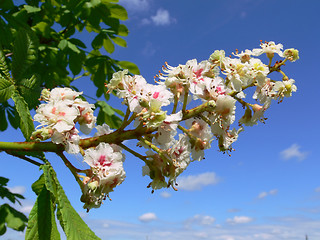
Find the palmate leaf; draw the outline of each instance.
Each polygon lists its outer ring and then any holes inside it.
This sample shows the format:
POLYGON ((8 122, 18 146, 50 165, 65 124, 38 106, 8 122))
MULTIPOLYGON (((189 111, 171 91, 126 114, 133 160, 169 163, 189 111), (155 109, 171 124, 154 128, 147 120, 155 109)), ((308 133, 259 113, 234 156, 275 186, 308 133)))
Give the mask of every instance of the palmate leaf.
POLYGON ((3 102, 9 99, 12 95, 15 88, 12 82, 11 82, 7 80, 1 76, 0 77, 0 102, 3 102))
POLYGON ((55 217, 55 213, 54 215, 55 209, 54 198, 52 197, 51 192, 47 190, 43 183, 42 189, 29 215, 28 225, 25 236, 25 240, 60 240, 60 235, 56 224, 55 217))
POLYGON ((14 91, 12 97, 13 101, 15 102, 15 106, 20 118, 20 128, 23 134, 27 141, 29 141, 31 135, 34 130, 34 126, 32 118, 27 104, 22 96, 16 91, 14 91))
POLYGON ((18 81, 22 78, 27 68, 31 66, 35 61, 37 59, 38 39, 34 32, 21 28, 18 32, 15 40, 14 45, 12 65, 12 75, 15 80, 18 81))
POLYGON ((52 167, 48 165, 44 165, 42 168, 44 173, 45 183, 47 189, 54 195, 57 206, 57 217, 60 222, 60 224, 64 231, 66 235, 67 239, 78 240, 88 239, 92 240, 96 240, 100 239, 94 233, 87 225, 82 219, 72 206, 64 192, 60 184, 52 167))

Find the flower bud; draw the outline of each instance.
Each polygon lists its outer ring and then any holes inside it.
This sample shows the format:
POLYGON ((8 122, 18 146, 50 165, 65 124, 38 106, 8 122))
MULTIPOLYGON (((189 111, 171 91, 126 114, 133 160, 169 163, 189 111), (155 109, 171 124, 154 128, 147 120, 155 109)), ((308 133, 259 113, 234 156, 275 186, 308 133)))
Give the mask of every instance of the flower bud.
POLYGON ((286 49, 284 52, 284 57, 291 61, 292 62, 294 62, 299 59, 299 51, 293 48, 289 49, 286 49))

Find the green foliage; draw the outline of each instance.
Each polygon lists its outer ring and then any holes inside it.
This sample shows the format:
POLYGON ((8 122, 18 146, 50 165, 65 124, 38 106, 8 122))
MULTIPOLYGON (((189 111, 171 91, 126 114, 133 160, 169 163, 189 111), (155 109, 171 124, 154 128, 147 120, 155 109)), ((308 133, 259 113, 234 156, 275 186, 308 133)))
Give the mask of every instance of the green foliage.
MULTIPOLYGON (((26 216, 12 207, 8 204, 2 204, 4 205, 0 205, 0 235, 3 235, 6 231, 7 227, 11 228, 18 231, 23 231, 25 227, 28 220, 26 216)), ((0 177, 0 198, 5 199, 3 198, 7 198, 10 202, 14 203, 18 202, 20 205, 20 201, 17 199, 24 199, 24 197, 23 196, 19 194, 13 193, 7 188, 6 187, 9 180, 9 179, 2 177, 0 177)))
POLYGON ((102 125, 104 122, 112 128, 116 129, 120 127, 122 123, 122 119, 115 115, 116 113, 120 115, 120 116, 124 116, 123 112, 110 106, 110 105, 103 101, 97 101, 96 106, 100 108, 100 110, 97 117, 97 123, 98 125, 102 125))
POLYGON ((25 237, 26 240, 38 240, 36 239, 43 240, 56 240, 60 239, 60 235, 58 231, 55 219, 55 200, 52 194, 46 188, 43 175, 33 184, 32 188, 38 196, 37 200, 30 213, 29 218, 28 225, 25 237))
MULTIPOLYGON (((107 55, 115 51, 115 45, 126 47, 126 42, 122 37, 127 36, 129 32, 126 26, 119 22, 128 19, 126 9, 117 4, 117 0, 69 0, 49 1, 33 0, 21 5, 15 5, 13 1, 0 1, 0 36, 7 36, 0 38, 0 71, 0 105, 7 101, 16 90, 27 104, 29 109, 34 109, 38 104, 38 100, 42 87, 51 89, 58 86, 65 86, 72 87, 73 81, 82 76, 87 76, 97 88, 96 97, 104 96, 108 101, 109 97, 104 86, 111 78, 113 73, 127 66, 134 75, 138 72, 137 66, 129 62, 116 60, 107 55), (81 32, 89 32, 92 37, 91 46, 93 50, 88 50, 87 43, 77 38, 81 32), (15 85, 9 84, 11 79, 15 85)), ((9 123, 12 124, 12 116, 22 116, 14 111, 10 113, 9 123)), ((6 130, 3 126, 0 130, 6 130)))
POLYGON ((28 140, 29 142, 31 134, 34 130, 34 126, 32 118, 29 110, 28 105, 22 96, 16 91, 14 91, 12 97, 12 98, 15 103, 16 109, 19 115, 20 119, 20 128, 27 142, 28 140))
POLYGON ((38 43, 38 39, 34 32, 30 30, 23 29, 19 29, 19 30, 15 39, 13 52, 12 67, 12 74, 13 78, 17 83, 21 80, 24 75, 25 71, 36 61, 37 57, 38 43))
POLYGON ((38 195, 37 201, 32 210, 29 217, 28 227, 26 233, 26 239, 38 240, 45 239, 51 239, 53 240, 60 239, 55 220, 55 211, 57 210, 56 214, 61 226, 65 233, 68 239, 76 240, 89 239, 95 240, 96 239, 100 239, 93 233, 71 205, 60 184, 52 167, 48 164, 41 166, 44 173, 32 186, 33 191, 38 195))
MULTIPOLYGON (((110 54, 116 50, 116 46, 126 47, 128 43, 121 37, 126 37, 129 32, 128 28, 120 22, 128 18, 126 10, 121 6, 117 4, 118 0, 55 0, 51 1, 35 0, 26 0, 19 6, 15 0, 0 0, 0 131, 6 130, 9 124, 15 129, 20 128, 27 142, 35 128, 29 111, 35 109, 39 102, 40 93, 43 88, 66 87, 76 88, 73 85, 75 80, 84 76, 96 86, 96 96, 109 98, 105 84, 109 82, 114 72, 127 68, 133 74, 140 74, 137 66, 131 62, 121 61, 111 58, 110 54), (83 33, 91 35, 92 42, 85 42, 77 38, 83 33)), ((47 164, 41 166, 44 173, 31 187, 38 197, 30 214, 25 239, 60 239, 55 218, 57 217, 68 239, 99 239, 88 227, 72 207, 61 186, 52 167, 45 158, 43 152, 22 151, 13 153, 7 152, 37 165, 41 164, 28 157, 38 158, 47 164)), ((3 235, 8 227, 21 231, 25 228, 27 219, 24 215, 5 203, 0 208, 0 235, 3 235)), ((103 101, 98 101, 94 104, 100 109, 98 116, 98 124, 107 123, 112 128, 118 128, 122 122, 119 116, 125 116, 121 111, 112 107, 103 101)), ((5 186, 8 180, 0 177, 0 197, 9 199, 12 203, 19 202, 18 198, 23 199, 21 195, 11 193, 5 186)))

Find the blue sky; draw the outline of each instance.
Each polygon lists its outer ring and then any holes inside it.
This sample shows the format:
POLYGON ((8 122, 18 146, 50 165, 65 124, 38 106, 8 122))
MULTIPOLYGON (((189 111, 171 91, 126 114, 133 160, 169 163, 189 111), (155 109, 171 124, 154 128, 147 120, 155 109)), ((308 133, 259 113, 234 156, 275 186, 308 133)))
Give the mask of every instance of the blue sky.
MULTIPOLYGON (((157 191, 153 194, 146 187, 150 180, 146 177, 142 177, 141 168, 144 164, 139 160, 127 154, 125 165, 127 180, 110 194, 112 201, 106 201, 100 209, 94 209, 86 214, 79 199, 81 194, 71 175, 65 168, 59 159, 52 154, 48 155, 71 202, 91 228, 104 240, 133 240, 140 239, 157 240, 161 239, 180 240, 210 239, 219 240, 244 240, 278 239, 303 240, 307 234, 310 240, 320 239, 320 215, 319 142, 318 137, 319 101, 318 97, 320 36, 319 28, 320 18, 318 12, 320 1, 278 0, 228 0, 224 1, 208 0, 193 1, 189 0, 119 0, 128 10, 129 20, 125 22, 131 32, 127 38, 128 48, 117 48, 112 57, 121 60, 128 60, 137 64, 143 76, 151 82, 166 60, 172 66, 183 64, 189 59, 206 60, 214 50, 224 49, 228 55, 236 49, 243 50, 259 47, 260 40, 281 43, 287 48, 297 48, 300 52, 300 59, 294 63, 289 63, 283 68, 290 78, 295 79, 298 90, 292 97, 279 104, 275 102, 265 115, 268 119, 265 124, 247 127, 233 146, 236 150, 230 157, 217 151, 216 143, 212 143, 212 149, 206 151, 205 160, 191 164, 180 178, 179 191, 175 192, 171 189, 157 191)), ((2 166, 0 170, 0 175, 11 179, 8 185, 17 192, 23 193, 26 198, 21 210, 28 213, 36 198, 30 186, 41 174, 37 168, 16 158, 1 153, 2 166)), ((0 141, 20 141, 24 139, 20 133, 11 130, 0 134, 0 141)), ((94 96, 95 90, 86 83, 87 79, 79 79, 77 85, 88 95, 94 96)), ((20 239, 24 237, 10 230, 4 239, 20 239)), ((70 160, 80 166, 85 167, 80 156, 69 156, 70 160)), ((121 108, 120 100, 112 99, 112 104, 121 108)), ((128 143, 133 149, 136 142, 128 143)))

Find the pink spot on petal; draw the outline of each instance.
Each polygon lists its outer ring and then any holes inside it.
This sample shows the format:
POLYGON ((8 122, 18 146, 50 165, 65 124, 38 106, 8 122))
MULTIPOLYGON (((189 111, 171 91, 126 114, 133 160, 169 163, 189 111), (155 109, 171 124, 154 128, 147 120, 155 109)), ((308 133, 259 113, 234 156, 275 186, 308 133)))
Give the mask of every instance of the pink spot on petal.
POLYGON ((160 93, 158 92, 154 92, 153 97, 155 99, 157 99, 158 98, 160 93))

